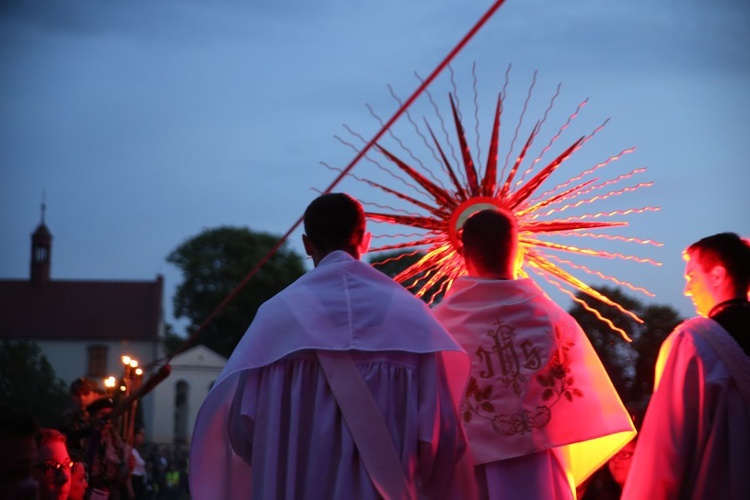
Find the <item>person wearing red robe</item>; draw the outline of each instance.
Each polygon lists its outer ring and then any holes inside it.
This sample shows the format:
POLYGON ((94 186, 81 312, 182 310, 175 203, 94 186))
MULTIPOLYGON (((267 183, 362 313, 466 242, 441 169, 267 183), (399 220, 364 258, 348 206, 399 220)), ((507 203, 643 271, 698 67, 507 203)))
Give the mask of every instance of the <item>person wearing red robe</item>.
POLYGON ((655 390, 648 407, 623 494, 623 499, 745 499, 750 497, 750 304, 748 300, 750 281, 750 244, 734 233, 720 233, 702 239, 685 249, 685 294, 693 300, 698 316, 681 323, 662 344, 656 366, 655 390))

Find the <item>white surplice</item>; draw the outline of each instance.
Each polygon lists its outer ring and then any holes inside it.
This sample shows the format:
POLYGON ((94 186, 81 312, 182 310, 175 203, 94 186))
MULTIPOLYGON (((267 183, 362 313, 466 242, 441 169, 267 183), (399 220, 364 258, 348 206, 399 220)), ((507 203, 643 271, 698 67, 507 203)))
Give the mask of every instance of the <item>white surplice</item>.
POLYGON ((315 356, 314 350, 350 351, 360 373, 371 392, 393 440, 405 475, 413 491, 443 498, 451 487, 457 496, 461 493, 457 475, 471 471, 464 434, 456 410, 468 373, 468 357, 432 316, 424 304, 382 273, 338 250, 324 258, 316 267, 262 306, 199 411, 189 455, 191 495, 197 499, 261 498, 366 499, 378 497, 315 356))
POLYGON ((461 407, 463 421, 474 462, 477 466, 477 481, 483 498, 533 498, 556 499, 575 498, 575 488, 635 436, 635 429, 604 368, 589 341, 575 320, 547 297, 531 279, 508 280, 486 279, 466 276, 456 280, 446 297, 433 311, 438 319, 471 356, 471 377, 461 407))
POLYGON ((719 324, 707 318, 695 317, 681 324, 663 343, 657 360, 655 390, 647 410, 623 494, 625 499, 746 499, 750 497, 750 408, 742 393, 750 392, 750 358, 719 324), (702 336, 711 334, 738 367, 739 378, 732 376, 724 359, 702 336))

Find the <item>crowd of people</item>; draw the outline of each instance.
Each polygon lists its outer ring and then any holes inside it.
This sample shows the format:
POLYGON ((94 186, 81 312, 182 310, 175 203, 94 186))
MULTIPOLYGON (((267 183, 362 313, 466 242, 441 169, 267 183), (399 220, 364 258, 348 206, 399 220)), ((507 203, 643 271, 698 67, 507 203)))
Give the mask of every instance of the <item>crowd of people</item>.
POLYGON ((518 276, 519 235, 516 219, 502 207, 487 210, 485 204, 467 218, 459 234, 466 275, 456 279, 443 300, 433 310, 360 260, 369 243, 362 206, 349 196, 339 193, 317 197, 305 210, 303 242, 316 267, 262 306, 200 409, 194 432, 190 458, 191 492, 198 498, 472 498, 545 499, 604 498, 655 499, 690 498, 746 498, 750 491, 750 359, 748 355, 750 324, 750 244, 734 233, 721 233, 701 240, 686 250, 686 294, 694 300, 699 317, 681 324, 663 344, 657 364, 656 388, 637 439, 635 426, 580 326, 530 280, 518 276))
POLYGON ((62 416, 57 428, 40 428, 34 418, 5 405, 0 405, 0 499, 77 500, 185 500, 190 498, 187 478, 188 456, 187 449, 146 443, 146 429, 141 425, 135 425, 132 443, 127 443, 120 434, 111 416, 115 403, 93 379, 81 377, 70 385, 72 408, 62 416))
POLYGON ((305 210, 303 244, 316 267, 262 306, 203 403, 195 425, 189 456, 144 448, 144 429, 136 429, 131 446, 117 434, 109 417, 115 404, 88 379, 78 379, 70 388, 75 407, 58 429, 37 429, 29 418, 3 407, 0 416, 2 498, 106 499, 177 498, 188 495, 197 499, 261 498, 266 499, 412 499, 419 498, 496 499, 601 499, 748 498, 750 484, 750 243, 732 232, 703 238, 686 249, 685 294, 693 299, 698 316, 679 325, 663 344, 657 361, 655 389, 646 411, 625 408, 583 330, 530 279, 519 276, 519 236, 516 218, 502 207, 478 209, 461 223, 459 244, 467 274, 456 279, 443 300, 432 310, 391 279, 359 260, 371 241, 361 204, 346 194, 336 193, 318 196, 305 210))

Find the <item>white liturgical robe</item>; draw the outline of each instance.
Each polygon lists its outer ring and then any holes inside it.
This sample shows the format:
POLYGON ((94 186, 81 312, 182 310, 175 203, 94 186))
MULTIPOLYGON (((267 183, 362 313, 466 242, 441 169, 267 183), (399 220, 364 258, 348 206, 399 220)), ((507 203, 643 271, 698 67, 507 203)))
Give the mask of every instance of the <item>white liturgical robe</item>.
POLYGON ((505 280, 479 278, 465 276, 456 280, 446 297, 434 310, 436 317, 471 356, 471 377, 460 408, 476 470, 479 490, 491 498, 573 498, 577 486, 635 436, 635 429, 604 368, 589 341, 575 320, 547 297, 531 279, 505 280))
POLYGON ((325 257, 317 266, 262 306, 200 409, 193 435, 190 457, 190 492, 195 499, 264 498, 374 499, 379 498, 316 357, 315 350, 349 351, 374 399, 394 443, 411 492, 443 497, 450 491, 458 497, 462 496, 457 478, 463 470, 462 482, 471 474, 471 463, 456 409, 468 375, 468 357, 429 312, 425 305, 388 277, 339 250, 325 257))
POLYGON ((750 358, 724 329, 712 319, 697 317, 681 323, 662 345, 656 365, 655 390, 648 407, 623 493, 623 499, 694 499, 746 499, 750 497, 750 390, 750 358), (713 337, 710 342, 706 340, 706 334, 713 337), (721 355, 714 347, 721 348, 721 355), (730 371, 728 363, 734 365, 730 371))

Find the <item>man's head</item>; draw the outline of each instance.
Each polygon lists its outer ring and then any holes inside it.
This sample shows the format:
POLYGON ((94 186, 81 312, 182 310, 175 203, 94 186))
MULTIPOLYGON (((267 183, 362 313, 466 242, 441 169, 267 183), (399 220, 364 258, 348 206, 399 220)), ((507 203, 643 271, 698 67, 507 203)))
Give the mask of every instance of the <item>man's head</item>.
POLYGON ((316 266, 328 254, 337 250, 343 250, 358 259, 369 249, 370 234, 365 232, 365 220, 364 211, 360 203, 348 195, 341 193, 323 194, 311 202, 304 213, 304 230, 303 241, 307 254, 311 256, 316 266))
POLYGON ((32 476, 32 467, 36 463, 37 449, 35 438, 37 431, 36 423, 33 418, 5 405, 0 405, 0 498, 7 499, 27 499, 36 498, 37 485, 32 476))
POLYGON ((98 390, 98 385, 95 380, 83 377, 80 377, 72 382, 70 388, 71 397, 76 407, 80 411, 85 411, 86 407, 99 397, 98 390))
POLYGON ((139 448, 145 441, 146 435, 145 428, 141 425, 136 425, 134 431, 134 445, 139 448))
POLYGON ((71 473, 72 463, 65 444, 66 439, 64 435, 53 429, 41 429, 37 436, 38 455, 33 469, 35 478, 39 484, 39 500, 64 500, 68 498, 71 484, 71 473))
POLYGON ((515 217, 509 211, 498 209, 491 209, 477 212, 469 217, 464 224, 461 235, 463 247, 462 252, 469 275, 488 278, 512 279, 515 277, 516 259, 518 252, 518 229, 515 217))
POLYGON ((720 233, 702 239, 688 247, 683 255, 686 262, 685 275, 686 285, 684 291, 685 295, 691 298, 698 314, 706 317, 714 306, 724 301, 735 298, 746 298, 750 287, 750 245, 735 233, 720 233))
POLYGON ((86 408, 91 418, 92 423, 103 419, 105 423, 102 429, 102 434, 104 435, 110 431, 112 426, 108 416, 113 411, 114 405, 114 400, 109 397, 101 397, 92 403, 86 408))

